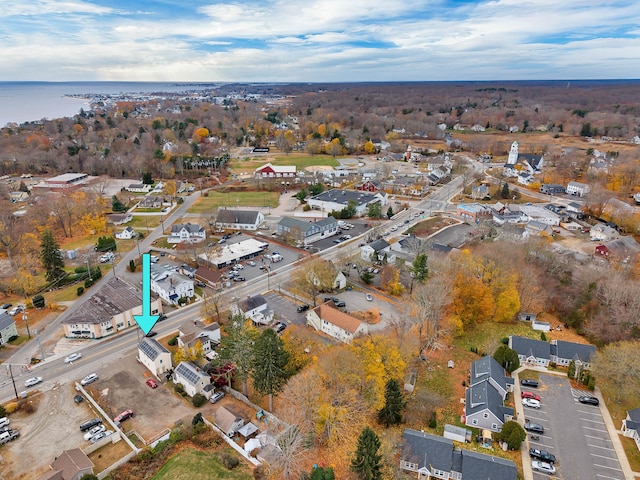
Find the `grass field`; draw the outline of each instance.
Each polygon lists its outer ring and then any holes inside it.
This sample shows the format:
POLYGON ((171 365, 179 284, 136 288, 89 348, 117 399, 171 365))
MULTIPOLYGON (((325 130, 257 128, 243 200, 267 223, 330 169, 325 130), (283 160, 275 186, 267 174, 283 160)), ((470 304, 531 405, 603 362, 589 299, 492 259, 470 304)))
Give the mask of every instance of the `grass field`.
POLYGON ((185 449, 171 457, 152 478, 154 480, 201 480, 216 479, 249 480, 253 479, 250 469, 242 462, 233 470, 229 470, 221 463, 216 454, 211 454, 197 450, 191 449, 185 449))
POLYGON ((226 193, 211 191, 207 197, 201 196, 192 206, 188 211, 189 213, 206 214, 214 214, 218 207, 226 207, 233 208, 237 206, 242 207, 253 207, 260 208, 268 206, 274 208, 278 206, 280 196, 279 192, 238 192, 226 193))
POLYGON ((340 165, 334 157, 327 155, 285 155, 272 158, 259 157, 261 158, 251 157, 245 160, 234 160, 230 165, 230 170, 241 170, 254 169, 269 162, 278 166, 296 166, 298 170, 308 166, 327 166, 334 167, 340 165))

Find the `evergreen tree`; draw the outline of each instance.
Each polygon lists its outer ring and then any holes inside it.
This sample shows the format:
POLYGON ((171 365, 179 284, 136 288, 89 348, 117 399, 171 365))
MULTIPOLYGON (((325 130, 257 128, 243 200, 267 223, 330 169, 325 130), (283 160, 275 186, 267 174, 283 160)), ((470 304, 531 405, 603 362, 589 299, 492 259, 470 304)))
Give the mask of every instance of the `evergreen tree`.
POLYGON ((393 215, 394 214, 393 209, 391 206, 389 206, 387 212, 387 218, 391 218, 393 215))
POLYGON ((226 335, 222 336, 220 347, 217 349, 220 366, 229 363, 235 365, 235 375, 241 380, 243 388, 243 394, 247 395, 247 379, 252 368, 253 364, 253 349, 258 335, 258 331, 247 323, 241 315, 235 315, 231 319, 224 327, 226 335))
POLYGON ((518 353, 514 350, 508 347, 508 345, 502 345, 494 352, 493 358, 500 364, 510 373, 518 369, 520 365, 519 360, 518 353))
POLYGON ((51 282, 59 278, 65 274, 64 270, 64 258, 58 244, 49 229, 46 229, 43 233, 41 244, 41 258, 42 264, 46 272, 46 281, 51 282))
POLYGON ((356 473, 359 480, 379 480, 382 478, 381 467, 382 456, 378 452, 381 445, 380 441, 377 435, 371 428, 366 426, 358 438, 357 449, 351 463, 351 469, 356 473))
POLYGON ((116 195, 112 195, 112 211, 115 212, 123 212, 127 210, 127 208, 119 199, 116 195))
POLYGON ((416 257, 412 264, 410 270, 414 277, 418 282, 423 283, 428 277, 429 273, 427 263, 428 256, 424 253, 419 253, 416 257))
POLYGON ((254 388, 260 393, 264 395, 269 393, 270 399, 270 411, 273 411, 273 395, 279 393, 284 388, 287 378, 286 368, 289 358, 289 353, 285 350, 283 342, 273 329, 268 328, 264 330, 255 342, 252 371, 254 388))
POLYGON ((145 172, 142 176, 142 183, 145 185, 151 185, 155 182, 153 182, 152 174, 149 172, 145 172))
POLYGON ((387 427, 401 423, 402 419, 402 411, 404 408, 406 403, 399 385, 397 379, 391 379, 387 381, 385 388, 385 405, 378 413, 378 420, 387 427))
POLYGON ((324 467, 318 466, 313 469, 309 478, 309 480, 335 480, 335 475, 332 467, 324 467))
POLYGON ((506 199, 510 198, 510 195, 509 186, 507 182, 505 182, 502 187, 501 193, 501 197, 502 199, 506 199))
POLYGON ((574 360, 571 360, 567 370, 567 376, 572 379, 575 378, 576 372, 576 365, 574 360))

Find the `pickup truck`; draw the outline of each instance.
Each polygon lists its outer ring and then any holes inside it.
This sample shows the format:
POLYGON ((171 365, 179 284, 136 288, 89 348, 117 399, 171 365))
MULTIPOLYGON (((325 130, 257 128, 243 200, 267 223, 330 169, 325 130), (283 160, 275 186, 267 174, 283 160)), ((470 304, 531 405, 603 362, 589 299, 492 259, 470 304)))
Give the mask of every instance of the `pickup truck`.
POLYGON ((531 458, 535 458, 547 463, 555 463, 556 459, 556 457, 548 452, 544 450, 540 450, 532 448, 531 447, 529 453, 531 458))

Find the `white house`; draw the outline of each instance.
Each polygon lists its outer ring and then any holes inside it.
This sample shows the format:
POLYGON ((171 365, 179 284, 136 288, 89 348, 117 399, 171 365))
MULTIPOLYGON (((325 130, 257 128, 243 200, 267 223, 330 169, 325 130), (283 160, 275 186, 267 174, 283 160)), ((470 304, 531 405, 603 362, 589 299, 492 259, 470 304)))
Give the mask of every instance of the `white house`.
POLYGON ((171 353, 163 346, 153 338, 144 337, 138 346, 138 359, 152 374, 158 378, 172 368, 171 353))
POLYGON ((172 305, 178 304, 180 298, 192 298, 195 294, 193 280, 181 274, 169 271, 164 272, 166 273, 151 279, 151 290, 159 296, 164 301, 172 305))
POLYGON ((208 388, 204 388, 211 384, 211 377, 191 362, 182 362, 174 369, 173 378, 174 383, 183 385, 185 392, 192 397, 196 394, 199 393, 209 399, 211 395, 211 390, 208 388))
POLYGON ((520 205, 519 208, 520 212, 524 213, 531 221, 536 221, 542 223, 546 225, 554 226, 558 226, 560 222, 560 216, 549 209, 534 205, 520 205))
POLYGON ((128 226, 122 231, 115 234, 116 239, 127 240, 129 240, 135 237, 136 233, 134 229, 132 227, 128 226))
POLYGON ((274 311, 270 309, 267 301, 264 296, 257 294, 259 295, 250 296, 239 301, 234 305, 232 305, 232 313, 235 315, 241 315, 246 319, 251 319, 255 324, 268 325, 273 321, 274 311))
POLYGON ((618 238, 618 232, 613 228, 608 225, 604 224, 598 224, 590 228, 590 236, 593 241, 601 241, 605 242, 613 240, 618 238))
POLYGON ((264 216, 260 211, 250 210, 219 209, 216 221, 216 227, 220 229, 249 230, 257 230, 260 225, 264 220, 264 216))
POLYGON ((0 346, 8 342, 10 338, 18 336, 18 333, 15 322, 12 317, 5 312, 1 312, 0 315, 0 346))
POLYGON ((221 336, 219 324, 216 322, 206 325, 198 320, 184 322, 178 329, 178 346, 184 348, 193 348, 199 341, 202 346, 206 358, 213 358, 215 355, 215 349, 220 343, 221 336))
POLYGON ((345 313, 337 309, 329 304, 333 302, 328 302, 308 311, 306 318, 308 325, 344 343, 350 343, 357 336, 368 334, 368 325, 360 320, 345 313))
POLYGON ((569 194, 581 197, 587 195, 590 191, 590 185, 574 181, 570 181, 567 185, 566 189, 566 193, 569 194))
POLYGON ((204 241, 206 238, 206 231, 204 227, 196 224, 187 223, 185 224, 178 224, 172 225, 170 236, 166 239, 168 243, 196 243, 204 241))
POLYGON ((390 244, 385 239, 380 239, 360 247, 361 259, 365 261, 382 261, 386 254, 388 263, 394 263, 395 261, 396 255, 391 252, 390 244))
POLYGON ((638 408, 627 411, 627 416, 622 422, 622 432, 625 437, 632 438, 635 442, 638 449, 640 450, 640 408, 638 408))
POLYGON ((126 190, 133 193, 147 193, 151 191, 152 185, 139 183, 135 183, 137 184, 131 184, 126 187, 126 190))

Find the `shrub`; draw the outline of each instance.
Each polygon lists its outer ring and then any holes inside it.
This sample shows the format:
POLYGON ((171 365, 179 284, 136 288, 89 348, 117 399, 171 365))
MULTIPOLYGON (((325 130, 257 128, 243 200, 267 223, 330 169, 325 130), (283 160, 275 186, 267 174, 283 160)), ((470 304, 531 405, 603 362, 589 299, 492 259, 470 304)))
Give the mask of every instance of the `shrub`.
POLYGON ((80 286, 78 287, 77 288, 77 296, 81 296, 84 292, 84 287, 80 286))
POLYGON ((87 268, 83 266, 79 266, 74 269, 74 272, 79 274, 88 272, 87 271, 87 268))
POLYGON ((547 341, 547 337, 544 331, 542 331, 540 335, 541 342, 542 341, 547 341))
POLYGON ((136 271, 136 265, 134 260, 132 258, 129 263, 129 269, 132 273, 136 271))
POLYGON ((197 393, 192 397, 192 402, 193 406, 197 408, 201 406, 205 402, 206 398, 201 394, 197 393))
POLYGON ((18 339, 20 337, 17 335, 11 335, 13 336, 9 337, 8 341, 11 342, 18 339))
POLYGON ((91 279, 87 278, 86 280, 85 278, 84 287, 85 289, 89 288, 93 285, 94 281, 91 279))
POLYGON ((226 452, 222 452, 220 455, 220 459, 222 463, 227 469, 231 470, 238 466, 239 464, 239 460, 235 457, 226 452))
POLYGON ((192 425, 194 426, 200 423, 204 423, 202 413, 197 413, 192 419, 192 425))
POLYGON ((98 480, 98 478, 96 475, 89 473, 87 473, 80 478, 80 480, 98 480))
POLYGON ((6 410, 4 406, 2 405, 0 405, 0 418, 4 417, 6 414, 6 410))
POLYGON ((504 442, 506 442, 510 450, 519 450, 522 442, 526 439, 526 433, 523 427, 515 421, 508 421, 503 424, 502 430, 497 436, 498 439, 504 442))
POLYGON ((14 401, 9 403, 5 406, 5 414, 8 415, 15 413, 18 409, 18 403, 14 401))
POLYGON ((436 412, 434 411, 432 411, 430 416, 429 423, 429 428, 435 429, 437 426, 436 412))
POLYGON ((168 340, 168 342, 167 342, 169 346, 175 346, 178 342, 178 337, 177 335, 168 340))
POLYGON ((186 393, 182 384, 177 383, 177 384, 174 385, 174 391, 179 394, 182 395, 186 394, 186 393))

